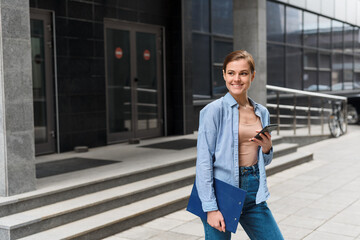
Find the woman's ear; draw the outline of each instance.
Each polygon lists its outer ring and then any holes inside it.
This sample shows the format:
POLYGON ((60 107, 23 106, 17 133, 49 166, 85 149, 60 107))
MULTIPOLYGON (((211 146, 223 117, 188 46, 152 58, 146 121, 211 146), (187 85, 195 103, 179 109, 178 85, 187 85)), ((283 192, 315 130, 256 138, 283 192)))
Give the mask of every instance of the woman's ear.
POLYGON ((252 82, 253 81, 255 77, 256 72, 255 70, 252 74, 251 81, 252 82))
POLYGON ((225 75, 226 75, 224 70, 222 70, 223 76, 223 78, 226 82, 225 75))

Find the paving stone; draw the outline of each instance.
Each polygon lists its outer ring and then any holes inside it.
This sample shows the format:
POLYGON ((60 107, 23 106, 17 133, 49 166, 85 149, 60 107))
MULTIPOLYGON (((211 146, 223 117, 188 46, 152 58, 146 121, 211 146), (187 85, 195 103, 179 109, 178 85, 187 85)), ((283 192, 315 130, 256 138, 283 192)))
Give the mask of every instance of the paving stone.
POLYGON ((161 230, 166 231, 178 226, 179 226, 185 223, 185 221, 183 221, 167 218, 162 217, 149 222, 143 225, 145 227, 161 230))
POLYGON ((332 220, 323 225, 317 229, 318 231, 331 233, 340 234, 346 236, 353 237, 357 237, 360 233, 360 226, 356 225, 333 222, 332 220))
POLYGON ((316 231, 314 232, 313 232, 304 238, 302 239, 307 240, 351 240, 355 239, 353 237, 349 237, 337 234, 328 233, 316 231))
POLYGON ((170 231, 180 233, 185 233, 190 235, 194 235, 195 236, 200 237, 204 236, 204 228, 202 223, 199 223, 189 222, 174 228, 170 231))
POLYGON ((307 228, 303 228, 298 226, 295 227, 295 226, 286 225, 281 223, 278 223, 279 227, 282 233, 284 238, 287 239, 291 237, 294 238, 301 239, 311 233, 313 230, 307 228))
POLYGON ((295 227, 307 228, 313 230, 315 229, 325 222, 325 220, 323 220, 312 218, 305 217, 293 215, 291 215, 284 219, 279 222, 283 225, 287 225, 295 227))
POLYGON ((127 239, 132 239, 130 240, 137 239, 135 240, 142 239, 148 239, 156 235, 158 235, 162 233, 162 231, 154 229, 148 228, 141 226, 136 226, 138 227, 134 227, 128 230, 115 235, 115 237, 119 237, 127 239))
POLYGON ((165 218, 175 219, 177 220, 190 221, 196 219, 200 218, 199 217, 185 210, 181 210, 176 212, 175 212, 165 216, 165 218))
POLYGON ((334 216, 334 215, 338 212, 330 209, 327 209, 329 210, 311 208, 309 207, 310 208, 306 208, 302 209, 295 213, 295 215, 299 216, 312 218, 319 219, 323 219, 325 220, 330 218, 334 216))
POLYGON ((191 235, 179 233, 175 232, 167 231, 166 232, 162 232, 161 234, 154 236, 148 239, 151 240, 185 240, 196 240, 200 237, 191 235))

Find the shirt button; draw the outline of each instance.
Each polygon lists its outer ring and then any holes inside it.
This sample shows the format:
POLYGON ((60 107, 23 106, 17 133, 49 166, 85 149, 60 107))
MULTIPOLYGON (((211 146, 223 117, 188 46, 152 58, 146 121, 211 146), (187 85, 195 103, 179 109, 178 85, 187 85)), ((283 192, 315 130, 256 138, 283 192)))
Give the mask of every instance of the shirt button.
POLYGON ((236 218, 233 220, 236 221, 238 219, 236 218))

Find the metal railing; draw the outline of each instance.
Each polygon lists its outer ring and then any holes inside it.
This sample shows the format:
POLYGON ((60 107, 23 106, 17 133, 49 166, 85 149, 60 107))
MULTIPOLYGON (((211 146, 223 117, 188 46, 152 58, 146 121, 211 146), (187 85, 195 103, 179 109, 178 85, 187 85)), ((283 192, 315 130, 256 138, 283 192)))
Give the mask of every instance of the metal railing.
MULTIPOLYGON (((297 135, 297 129, 304 128, 308 129, 307 135, 312 135, 312 126, 316 125, 320 125, 321 129, 321 134, 324 135, 324 124, 328 123, 329 117, 333 112, 332 104, 341 103, 343 114, 347 117, 347 98, 345 97, 315 92, 311 92, 292 89, 268 85, 267 86, 267 105, 266 105, 270 112, 270 117, 277 120, 274 121, 279 125, 277 132, 278 136, 280 133, 280 129, 285 130, 293 130, 293 134, 297 135)), ((347 125, 346 117, 345 118, 345 124, 347 125)), ((274 123, 273 120, 270 122, 274 123)))

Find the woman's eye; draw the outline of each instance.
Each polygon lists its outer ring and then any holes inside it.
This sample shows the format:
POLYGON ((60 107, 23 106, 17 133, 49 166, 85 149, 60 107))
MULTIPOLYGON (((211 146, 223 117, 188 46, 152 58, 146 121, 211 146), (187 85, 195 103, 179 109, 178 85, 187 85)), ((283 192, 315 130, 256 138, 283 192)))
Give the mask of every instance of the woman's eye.
POLYGON ((249 74, 246 73, 242 73, 239 75, 245 76, 249 74))
POLYGON ((227 73, 230 75, 234 75, 234 73, 232 72, 227 73))

